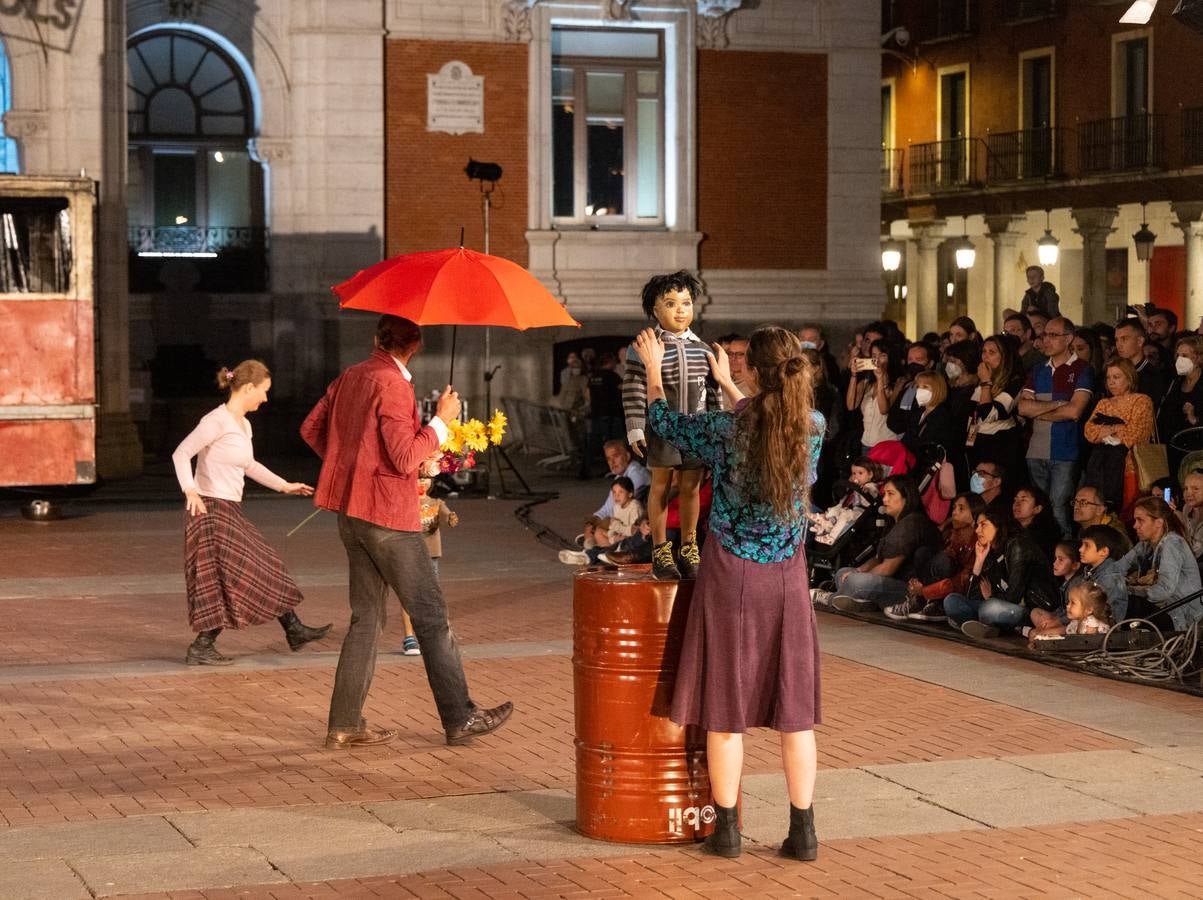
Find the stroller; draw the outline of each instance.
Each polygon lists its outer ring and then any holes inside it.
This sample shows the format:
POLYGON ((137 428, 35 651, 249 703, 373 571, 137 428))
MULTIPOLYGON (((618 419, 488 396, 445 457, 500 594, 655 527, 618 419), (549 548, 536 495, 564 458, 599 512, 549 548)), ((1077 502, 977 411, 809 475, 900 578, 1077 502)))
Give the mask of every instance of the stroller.
MULTIPOLYGON (((855 491, 871 502, 866 506, 850 509, 839 518, 842 526, 837 534, 834 529, 825 535, 808 531, 806 550, 810 585, 816 586, 829 581, 840 568, 859 565, 868 559, 888 525, 888 518, 881 510, 877 500, 880 484, 874 483, 877 491, 867 491, 847 482, 837 482, 832 493, 855 491)), ((872 448, 867 456, 882 467, 884 476, 911 474, 917 478, 921 496, 926 496, 945 460, 944 448, 934 444, 919 446, 917 455, 899 441, 883 441, 872 448)))

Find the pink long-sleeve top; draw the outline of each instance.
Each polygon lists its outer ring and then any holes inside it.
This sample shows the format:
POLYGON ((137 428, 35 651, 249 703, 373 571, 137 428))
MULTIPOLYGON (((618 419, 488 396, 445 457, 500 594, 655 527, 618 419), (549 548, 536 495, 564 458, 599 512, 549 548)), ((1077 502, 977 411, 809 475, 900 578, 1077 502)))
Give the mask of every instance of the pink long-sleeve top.
POLYGON ((247 475, 270 490, 281 491, 288 482, 254 460, 251 425, 246 419, 234 416, 223 404, 205 415, 197 426, 178 446, 171 457, 182 492, 196 491, 202 496, 241 502, 245 479, 247 475), (190 463, 195 455, 197 459, 195 478, 190 463))

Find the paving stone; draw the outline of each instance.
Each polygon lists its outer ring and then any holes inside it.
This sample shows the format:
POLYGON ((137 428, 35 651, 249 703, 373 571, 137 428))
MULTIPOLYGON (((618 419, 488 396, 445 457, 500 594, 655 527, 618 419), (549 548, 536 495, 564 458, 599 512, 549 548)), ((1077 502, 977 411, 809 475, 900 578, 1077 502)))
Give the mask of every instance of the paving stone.
POLYGON ((549 790, 463 796, 417 801, 395 801, 363 805, 368 811, 396 830, 422 829, 429 831, 445 831, 487 833, 511 831, 516 828, 575 821, 575 796, 567 790, 549 790))
POLYGON ((1047 776, 1029 771, 1003 759, 966 759, 908 764, 865 766, 866 771, 923 794, 933 794, 952 789, 974 790, 991 793, 998 793, 1013 790, 1030 790, 1054 784, 1047 776))
POLYGON ((157 891, 176 891, 226 887, 248 884, 280 883, 288 880, 286 876, 274 869, 262 854, 246 848, 223 847, 219 848, 197 848, 182 852, 129 854, 125 855, 78 857, 69 862, 84 880, 88 888, 98 897, 157 891))
POLYGON ((1203 811, 1203 774, 1198 772, 1180 776, 1164 775, 1142 779, 1132 778, 1121 781, 1094 781, 1074 786, 1078 791, 1142 814, 1179 814, 1203 811))
POLYGON ((1138 748, 1135 752, 1141 755, 1145 755, 1177 764, 1187 768, 1203 771, 1203 746, 1193 745, 1185 746, 1153 746, 1138 748))
MULTIPOLYGON (((816 831, 821 841, 841 839, 946 832, 982 828, 980 823, 926 802, 916 794, 894 797, 833 797, 826 803, 816 794, 814 803, 816 831)), ((741 831, 750 840, 776 848, 787 834, 789 825, 789 805, 784 793, 774 804, 757 800, 743 803, 741 831)))
POLYGON ((1119 782, 1166 778, 1196 774, 1193 770, 1173 762, 1125 750, 1107 750, 1018 756, 1005 758, 1007 762, 1022 768, 1042 773, 1061 781, 1088 784, 1100 782, 1119 782))
POLYGON ((312 850, 302 852, 302 848, 290 846, 267 852, 271 863, 292 880, 302 882, 390 874, 404 874, 429 870, 518 862, 524 858, 515 851, 504 847, 489 837, 467 833, 458 834, 412 829, 402 833, 394 833, 390 846, 358 849, 350 847, 324 851, 312 850))
POLYGON ((1122 818, 1132 815, 1130 809, 1053 782, 1027 788, 1001 788, 982 780, 975 789, 957 783, 925 794, 925 799, 957 814, 995 828, 1003 828, 1122 818))
POLYGON ((82 855, 116 855, 130 853, 180 851, 191 849, 192 845, 167 820, 160 817, 137 817, 132 819, 0 829, 0 860, 62 859, 82 855))
POLYGON ((656 849, 659 845, 645 845, 607 842, 584 837, 567 825, 545 825, 514 830, 510 833, 492 835, 498 844, 526 859, 559 859, 563 858, 620 856, 656 849))
POLYGON ((265 851, 285 847, 294 847, 307 851, 322 852, 330 847, 358 849, 393 846, 398 833, 366 810, 356 805, 338 805, 249 808, 190 814, 172 814, 171 821, 196 844, 201 847, 228 846, 252 847, 265 851))
POLYGON ((6 900, 90 900, 91 896, 85 886, 65 862, 54 860, 36 860, 18 861, 6 860, 0 867, 0 896, 6 900))

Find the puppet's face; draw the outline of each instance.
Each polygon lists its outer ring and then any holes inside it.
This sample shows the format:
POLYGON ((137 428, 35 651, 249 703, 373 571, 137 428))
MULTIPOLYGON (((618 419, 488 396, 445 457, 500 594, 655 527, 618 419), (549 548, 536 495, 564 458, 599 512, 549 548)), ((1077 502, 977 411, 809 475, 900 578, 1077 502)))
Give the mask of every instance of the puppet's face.
POLYGON ((693 320, 693 299, 689 291, 685 289, 679 289, 665 292, 657 299, 653 309, 654 316, 659 324, 664 330, 674 334, 681 334, 689 328, 693 320))

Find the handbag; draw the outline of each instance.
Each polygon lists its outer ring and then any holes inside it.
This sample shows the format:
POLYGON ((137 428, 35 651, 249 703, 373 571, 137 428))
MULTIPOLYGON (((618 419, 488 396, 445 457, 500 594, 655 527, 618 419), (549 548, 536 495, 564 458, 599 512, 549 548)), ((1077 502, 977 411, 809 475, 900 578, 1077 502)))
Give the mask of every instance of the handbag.
POLYGON ((1150 443, 1138 444, 1132 447, 1131 452, 1137 474, 1138 487, 1142 493, 1147 492, 1155 481, 1169 476, 1168 458, 1166 445, 1160 442, 1156 426, 1154 423, 1153 439, 1150 443))

